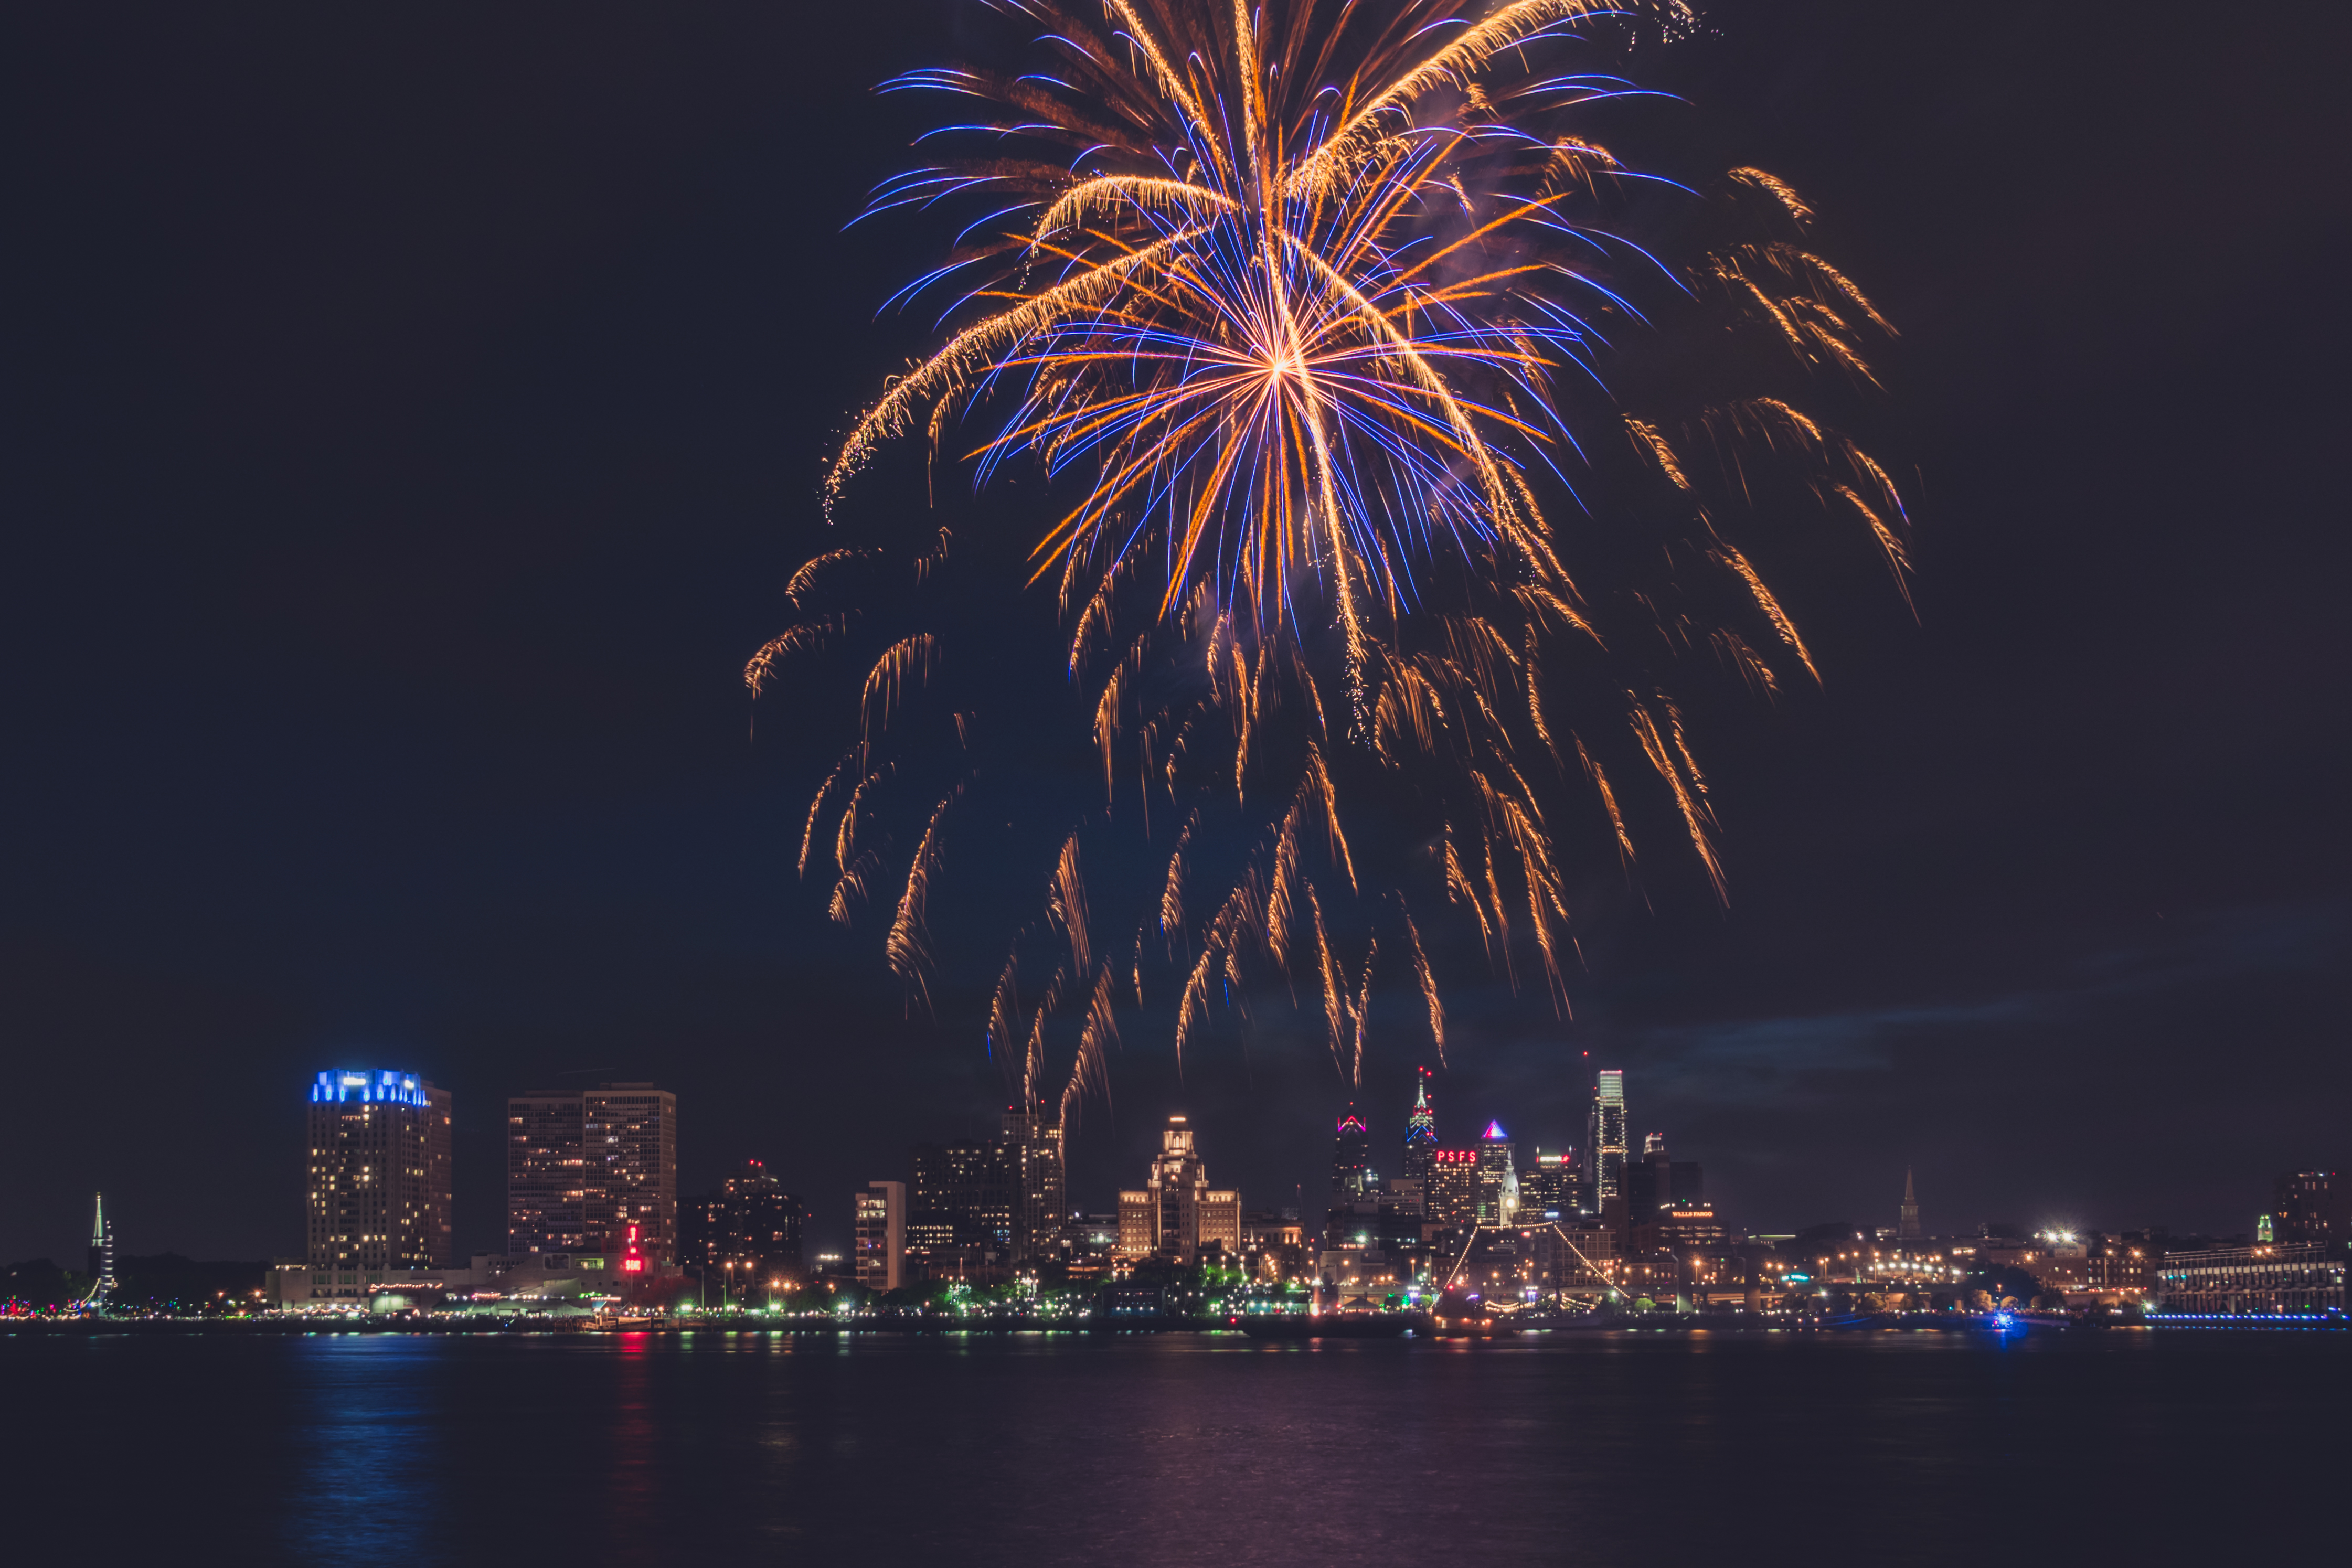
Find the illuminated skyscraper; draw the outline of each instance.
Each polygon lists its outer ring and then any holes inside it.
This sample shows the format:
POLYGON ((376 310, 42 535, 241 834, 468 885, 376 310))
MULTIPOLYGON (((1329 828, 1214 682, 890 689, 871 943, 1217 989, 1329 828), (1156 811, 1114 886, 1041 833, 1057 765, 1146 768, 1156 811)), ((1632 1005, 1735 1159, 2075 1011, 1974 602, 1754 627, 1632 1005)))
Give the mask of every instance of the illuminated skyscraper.
POLYGON ((1433 1110, 1427 1094, 1427 1071, 1423 1069, 1418 1072, 1415 1103, 1406 1123, 1402 1174, 1406 1178, 1426 1185, 1433 1153, 1437 1146, 1437 1133, 1433 1110))
POLYGON ((1349 1203, 1363 1197, 1367 1189, 1370 1140, 1367 1124, 1355 1113, 1352 1104, 1335 1128, 1330 1200, 1335 1204, 1349 1203))
POLYGON ((1016 1262, 1034 1262, 1059 1255, 1063 1228, 1068 1218, 1063 1130, 1059 1118, 1012 1106, 1003 1114, 1003 1137, 1015 1152, 1018 1207, 1014 1217, 1013 1254, 1016 1262))
POLYGON ((1239 1256, 1241 1246, 1241 1200, 1237 1191, 1210 1189, 1187 1118, 1176 1113, 1163 1132, 1163 1148, 1151 1166, 1146 1188, 1123 1190, 1118 1194, 1119 1254, 1132 1258, 1157 1256, 1189 1262, 1211 1243, 1222 1243, 1229 1256, 1239 1256))
POLYGON ((1475 1213, 1478 1223, 1487 1225, 1508 1225, 1514 1221, 1519 1202, 1515 1146, 1498 1123, 1490 1121, 1478 1147, 1478 1173, 1475 1213))
POLYGON ((1535 1224, 1545 1220, 1573 1221, 1580 1207, 1574 1152, 1545 1153, 1538 1149, 1533 1167, 1518 1175, 1518 1224, 1535 1224))
POLYGON ((1604 1200, 1623 1197, 1627 1145, 1627 1113, 1622 1070, 1601 1070, 1597 1076, 1588 1141, 1589 1201, 1596 1210, 1604 1200))
POLYGON ((1430 1222, 1452 1229, 1476 1222, 1481 1155, 1476 1149, 1436 1149, 1432 1151, 1425 1198, 1425 1216, 1430 1222))
POLYGON ((906 1228, 908 1256, 935 1278, 967 1279, 974 1269, 1010 1263, 1022 1205, 1021 1146, 1013 1140, 916 1145, 911 1153, 912 1176, 906 1228))
POLYGON ((307 1254, 310 1266, 367 1274, 408 1268, 448 1267, 451 1263, 451 1095, 413 1074, 380 1070, 320 1071, 310 1087, 308 1127, 307 1254))
POLYGON ((646 1083, 610 1083, 586 1090, 534 1091, 509 1099, 508 1230, 509 1253, 622 1252, 630 1225, 639 1227, 639 1247, 657 1265, 677 1261, 677 1110, 675 1095, 646 1083))

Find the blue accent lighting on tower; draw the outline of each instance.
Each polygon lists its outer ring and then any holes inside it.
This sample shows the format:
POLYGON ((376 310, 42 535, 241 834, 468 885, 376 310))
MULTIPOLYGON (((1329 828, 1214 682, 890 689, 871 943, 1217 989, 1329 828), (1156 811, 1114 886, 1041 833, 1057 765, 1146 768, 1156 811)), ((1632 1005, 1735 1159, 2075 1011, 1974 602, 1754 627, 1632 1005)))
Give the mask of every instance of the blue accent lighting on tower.
POLYGON ((429 1102, 419 1076, 393 1071, 339 1070, 320 1072, 309 1093, 311 1103, 394 1103, 425 1107, 429 1102))

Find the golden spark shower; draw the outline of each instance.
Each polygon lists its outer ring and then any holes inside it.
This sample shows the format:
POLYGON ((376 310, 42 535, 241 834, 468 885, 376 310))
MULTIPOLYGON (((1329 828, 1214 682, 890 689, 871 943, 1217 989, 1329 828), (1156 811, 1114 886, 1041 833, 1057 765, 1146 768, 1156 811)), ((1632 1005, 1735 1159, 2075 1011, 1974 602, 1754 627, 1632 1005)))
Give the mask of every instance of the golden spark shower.
POLYGON ((1737 686, 1762 703, 1822 674, 1779 576, 1829 547, 1874 554, 1904 592, 1906 508, 1885 468, 1822 415, 1822 401, 1864 406, 1878 389, 1865 349, 1892 331, 1853 281, 1810 249, 1811 209, 1785 183, 1756 168, 1668 178, 1602 143, 1664 105, 1624 69, 1696 26, 1683 6, 1534 0, 1459 8, 1448 0, 998 0, 982 19, 1002 62, 916 70, 884 89, 942 95, 960 115, 917 143, 926 162, 878 188, 863 223, 953 213, 952 250, 901 295, 940 311, 945 341, 856 419, 825 477, 825 506, 845 539, 791 580, 795 620, 746 670, 755 696, 788 680, 800 714, 839 685, 847 746, 799 822, 801 874, 829 879, 835 920, 873 923, 912 1005, 936 1007, 942 969, 930 910, 957 858, 1018 829, 989 739, 1012 712, 1066 711, 1096 775, 1093 805, 1053 826, 985 999, 987 1041, 1024 1104, 1068 1123, 1107 1095, 1121 1012, 1162 1009, 1178 1054, 1267 1006, 1297 1010, 1345 1080, 1360 1080, 1376 998, 1399 1049, 1446 1051, 1441 935, 1537 1006, 1566 1019, 1582 884, 1648 887, 1675 864, 1708 897, 1728 896, 1692 692, 1737 686), (901 444, 922 454, 931 485, 1014 486, 1033 522, 1007 538, 1003 504, 909 553, 861 540, 859 473, 901 444), (1052 665, 1007 674, 992 629, 1056 616, 1052 665), (976 562, 1017 560, 1021 591, 973 604, 976 562))

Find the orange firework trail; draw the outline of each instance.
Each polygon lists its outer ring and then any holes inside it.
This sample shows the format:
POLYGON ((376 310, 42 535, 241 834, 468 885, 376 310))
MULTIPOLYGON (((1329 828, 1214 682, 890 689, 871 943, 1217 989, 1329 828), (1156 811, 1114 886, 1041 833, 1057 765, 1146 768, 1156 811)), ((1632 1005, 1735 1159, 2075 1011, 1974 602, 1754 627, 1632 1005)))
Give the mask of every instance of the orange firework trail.
MULTIPOLYGON (((1026 548, 1030 582, 1051 581, 1070 634, 1065 672, 1087 692, 1087 742, 1108 794, 1165 795, 1182 828, 1141 895, 1129 1000, 1140 1003, 1144 927, 1174 965, 1178 1054, 1215 1010, 1241 1011, 1254 975, 1308 985, 1342 1074, 1360 1078, 1378 955, 1406 959, 1426 1029, 1443 1051, 1444 1009, 1423 938, 1433 905, 1454 907, 1506 976, 1530 960, 1564 1011, 1570 856, 1633 871, 1645 821, 1684 841, 1721 897, 1713 801, 1675 690, 1706 668, 1769 698, 1817 667, 1744 528, 1805 505, 1811 527, 1843 529, 1906 577, 1904 504, 1881 465, 1790 398, 1877 388, 1863 344, 1891 330, 1852 281, 1804 247, 1811 210, 1771 174, 1734 168, 1708 193, 1639 172, 1579 131, 1634 89, 1609 63, 1690 23, 1679 5, 1517 0, 1460 11, 1448 0, 994 0, 1029 69, 932 68, 885 85, 975 103, 977 118, 939 131, 983 149, 887 182, 872 212, 976 201, 990 209, 908 293, 958 287, 960 328, 856 422, 825 480, 828 513, 885 444, 919 432, 964 451, 979 482, 1016 458, 1043 469, 1059 499, 1026 548), (1380 886, 1361 886, 1345 821, 1362 800, 1411 821, 1413 854, 1379 854, 1380 886), (1679 260, 1635 240, 1620 218, 1673 205, 1679 260)), ((856 742, 809 807, 802 870, 832 813, 835 917, 855 918, 887 851, 862 823, 892 808, 922 822, 886 948, 910 997, 929 998, 928 886, 947 864, 989 693, 963 701, 933 632, 893 633, 859 680, 856 742), (952 711, 954 745, 900 725, 926 703, 952 711)), ((1045 1105, 1047 1021, 1065 1004, 1081 1009, 1060 1106, 1106 1090, 1117 982, 1090 936, 1079 843, 1108 812, 1063 843, 995 990, 988 1033, 1030 1108, 1045 1105), (1051 970, 1032 1008, 1020 1001, 1024 962, 1051 970)), ((828 590, 876 567, 871 551, 832 550, 801 569, 787 594, 800 616, 746 670, 755 695, 788 664, 883 634, 883 617, 828 590)), ((942 581, 946 534, 895 594, 942 581)))

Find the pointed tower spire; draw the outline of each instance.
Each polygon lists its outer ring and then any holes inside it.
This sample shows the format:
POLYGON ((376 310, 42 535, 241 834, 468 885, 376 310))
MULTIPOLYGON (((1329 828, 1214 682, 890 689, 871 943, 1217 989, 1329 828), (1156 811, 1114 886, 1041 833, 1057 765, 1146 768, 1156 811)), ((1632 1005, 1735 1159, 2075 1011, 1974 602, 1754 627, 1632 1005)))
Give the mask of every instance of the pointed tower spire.
POLYGON ((102 1307, 116 1288, 111 1227, 104 1213, 102 1193, 96 1197, 92 1235, 88 1254, 88 1268, 92 1282, 85 1303, 92 1308, 102 1307))
POLYGON ((1898 1240, 1918 1240, 1922 1235, 1912 1171, 1906 1166, 1906 1182, 1901 1208, 1898 1230, 1898 1240))
POLYGON ((1426 1184, 1428 1180, 1432 1155, 1437 1142, 1434 1114, 1427 1092, 1428 1070, 1421 1069, 1418 1073, 1415 1101, 1406 1121, 1403 1154, 1403 1173, 1406 1178, 1426 1184))

